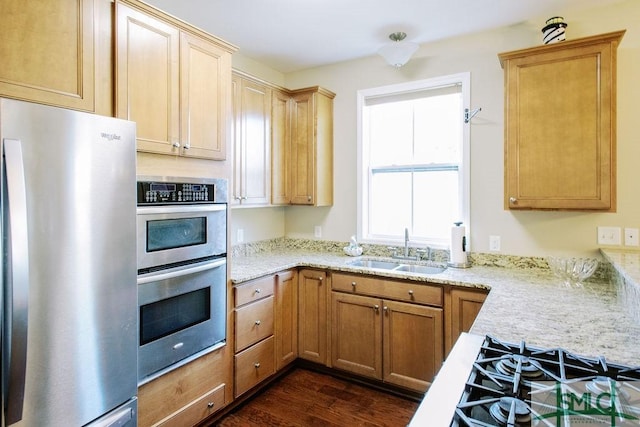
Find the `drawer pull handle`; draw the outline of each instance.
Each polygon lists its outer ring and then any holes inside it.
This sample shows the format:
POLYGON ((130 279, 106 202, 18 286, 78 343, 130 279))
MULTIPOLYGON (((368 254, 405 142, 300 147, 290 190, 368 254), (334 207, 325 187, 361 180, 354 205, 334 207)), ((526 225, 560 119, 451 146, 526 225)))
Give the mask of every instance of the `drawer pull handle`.
POLYGON ((260 363, 259 362, 255 362, 257 363, 254 363, 254 366, 257 370, 260 366, 260 363))
POLYGON ((409 290, 408 293, 410 296, 413 296, 414 292, 413 290, 409 290))
POLYGON ((255 323, 255 325, 260 325, 261 323, 261 321, 260 320, 256 320, 255 323))
POLYGON ((209 408, 213 408, 214 406, 214 402, 208 402, 207 407, 209 408))

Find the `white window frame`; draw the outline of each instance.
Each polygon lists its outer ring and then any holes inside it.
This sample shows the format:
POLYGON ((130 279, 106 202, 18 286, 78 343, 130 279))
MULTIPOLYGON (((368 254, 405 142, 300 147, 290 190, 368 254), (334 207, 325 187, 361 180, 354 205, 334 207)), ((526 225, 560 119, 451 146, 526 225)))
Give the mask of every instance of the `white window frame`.
MULTIPOLYGON (((397 239, 374 239, 363 235, 368 228, 368 203, 369 177, 368 164, 365 165, 364 158, 365 153, 363 137, 363 111, 367 99, 377 97, 460 84, 463 101, 463 109, 460 113, 460 119, 462 123, 462 160, 459 171, 459 186, 462 221, 466 229, 467 241, 467 251, 470 251, 469 238, 471 226, 470 221, 470 123, 464 121, 464 108, 470 108, 470 72, 464 72, 457 74, 361 90, 357 91, 357 234, 358 240, 364 243, 387 245, 404 245, 404 237, 399 235, 397 239)), ((446 249, 449 245, 449 240, 433 239, 429 240, 412 240, 411 247, 424 246, 446 249)))

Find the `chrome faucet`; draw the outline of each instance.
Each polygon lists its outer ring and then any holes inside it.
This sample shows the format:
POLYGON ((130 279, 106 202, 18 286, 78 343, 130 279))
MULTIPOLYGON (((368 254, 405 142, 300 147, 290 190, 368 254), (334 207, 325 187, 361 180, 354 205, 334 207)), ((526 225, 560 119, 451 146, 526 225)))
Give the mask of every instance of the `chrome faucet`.
POLYGON ((409 235, 408 228, 405 228, 404 239, 404 257, 408 257, 409 255, 409 245, 408 247, 409 239, 409 235))

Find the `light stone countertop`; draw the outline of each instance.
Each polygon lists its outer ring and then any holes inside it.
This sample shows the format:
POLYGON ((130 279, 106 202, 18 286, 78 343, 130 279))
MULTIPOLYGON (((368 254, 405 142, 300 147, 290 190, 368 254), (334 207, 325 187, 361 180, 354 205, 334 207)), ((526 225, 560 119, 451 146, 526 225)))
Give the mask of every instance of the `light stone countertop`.
MULTIPOLYGON (((449 268, 442 273, 428 276, 408 273, 373 270, 347 265, 355 259, 339 253, 284 249, 264 252, 248 256, 234 256, 231 260, 231 279, 235 284, 295 267, 307 267, 349 272, 374 274, 389 278, 396 278, 458 286, 491 289, 489 294, 472 328, 471 333, 481 335, 488 334, 502 340, 517 343, 524 339, 527 344, 547 348, 563 348, 574 353, 590 357, 605 356, 607 361, 636 366, 640 365, 640 322, 634 321, 619 293, 617 285, 608 281, 588 281, 583 288, 567 288, 546 268, 537 268, 476 266, 466 269, 449 268)), ((640 252, 636 264, 640 267, 640 252)))

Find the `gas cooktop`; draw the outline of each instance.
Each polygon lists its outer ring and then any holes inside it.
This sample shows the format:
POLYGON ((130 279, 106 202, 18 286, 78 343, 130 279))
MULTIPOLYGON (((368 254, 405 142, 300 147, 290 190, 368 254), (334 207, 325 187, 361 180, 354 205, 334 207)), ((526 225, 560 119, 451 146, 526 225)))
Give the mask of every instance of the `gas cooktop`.
POLYGON ((619 427, 640 426, 640 366, 626 366, 608 362, 604 357, 592 358, 574 354, 561 348, 540 348, 528 345, 523 341, 519 343, 503 342, 491 336, 481 337, 469 336, 474 338, 461 347, 457 344, 448 358, 413 420, 411 426, 425 422, 434 426, 460 426, 477 427, 500 426, 516 427, 525 426, 569 426, 576 427, 615 426, 619 427), (454 406, 449 399, 454 399, 458 402, 454 406), (459 380, 466 375, 466 380, 459 380))

